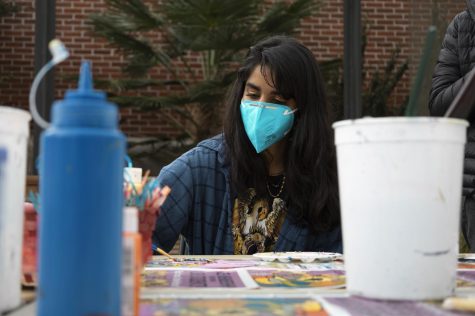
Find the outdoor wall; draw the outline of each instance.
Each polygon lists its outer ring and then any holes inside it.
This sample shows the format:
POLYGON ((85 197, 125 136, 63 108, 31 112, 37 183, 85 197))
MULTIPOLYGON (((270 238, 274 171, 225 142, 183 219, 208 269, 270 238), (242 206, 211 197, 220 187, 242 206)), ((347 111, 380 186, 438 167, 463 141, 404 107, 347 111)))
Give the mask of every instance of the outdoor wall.
MULTIPOLYGON (((408 94, 412 76, 419 61, 419 54, 423 44, 424 34, 428 26, 433 23, 438 24, 440 34, 444 34, 446 25, 454 15, 465 8, 465 1, 443 0, 362 0, 362 18, 368 29, 365 57, 365 69, 368 76, 374 69, 383 67, 395 48, 399 47, 401 51, 401 61, 408 58, 410 68, 390 98, 390 106, 399 106, 408 94)), ((91 28, 87 23, 87 15, 104 10, 105 4, 103 0, 56 0, 56 35, 64 42, 71 52, 71 58, 57 67, 56 74, 56 97, 61 98, 66 88, 73 88, 73 81, 65 77, 77 73, 81 59, 92 59, 95 79, 115 78, 121 74, 122 57, 103 40, 93 36, 91 28)), ((16 0, 21 10, 12 16, 0 19, 0 104, 26 108, 27 104, 29 88, 34 76, 34 0, 16 0)), ((304 21, 298 36, 303 43, 311 48, 318 60, 326 60, 343 57, 343 0, 326 0, 318 13, 304 21)), ((122 119, 122 128, 128 136, 173 136, 177 134, 175 129, 156 112, 139 113, 127 108, 121 111, 122 119)), ((157 70, 152 75, 159 77, 163 75, 157 70)), ((148 93, 160 93, 155 90, 148 93)))

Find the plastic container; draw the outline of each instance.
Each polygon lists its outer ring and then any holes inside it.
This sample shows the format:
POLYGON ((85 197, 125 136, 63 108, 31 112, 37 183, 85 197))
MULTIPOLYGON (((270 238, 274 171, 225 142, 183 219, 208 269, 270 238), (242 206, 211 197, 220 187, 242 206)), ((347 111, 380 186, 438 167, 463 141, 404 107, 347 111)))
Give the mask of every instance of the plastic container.
POLYGON ((6 150, 3 161, 0 189, 0 306, 0 312, 16 307, 21 303, 21 275, 23 218, 23 204, 25 191, 27 150, 27 144, 29 133, 29 122, 31 118, 28 112, 16 108, 0 106, 0 147, 6 150))
POLYGON ((52 125, 42 134, 40 152, 40 237, 38 314, 46 316, 57 315, 79 316, 90 315, 120 315, 121 305, 122 216, 123 202, 123 161, 125 154, 125 137, 118 129, 118 111, 115 105, 107 101, 104 93, 93 90, 91 73, 87 62, 83 62, 78 90, 68 91, 63 101, 57 101, 53 106, 52 125))
POLYGON ((334 124, 337 153, 339 184, 342 218, 345 266, 347 277, 347 289, 352 294, 381 299, 408 300, 439 299, 452 295, 455 289, 459 231, 464 150, 467 122, 459 119, 427 118, 368 118, 338 122, 334 124))

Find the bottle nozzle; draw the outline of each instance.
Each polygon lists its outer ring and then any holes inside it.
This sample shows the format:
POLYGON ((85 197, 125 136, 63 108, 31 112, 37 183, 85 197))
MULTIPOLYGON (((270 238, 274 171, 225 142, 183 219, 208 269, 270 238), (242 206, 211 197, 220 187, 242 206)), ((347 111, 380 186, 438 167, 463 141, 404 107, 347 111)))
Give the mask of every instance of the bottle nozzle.
POLYGON ((88 61, 83 61, 81 65, 79 82, 78 89, 79 90, 93 90, 93 86, 92 73, 90 67, 90 62, 88 61))
POLYGON ((65 60, 69 56, 69 52, 61 41, 57 39, 53 39, 53 40, 49 42, 49 49, 52 56, 52 60, 54 64, 57 64, 65 60))
POLYGON ((50 123, 43 119, 37 109, 36 100, 36 93, 39 85, 42 79, 49 70, 55 65, 65 60, 69 56, 69 52, 61 41, 57 39, 53 39, 49 44, 49 49, 53 58, 47 63, 42 67, 35 77, 32 84, 29 95, 29 105, 30 111, 34 120, 41 128, 45 129, 49 127, 50 123))
POLYGON ((81 63, 79 78, 78 82, 78 86, 76 90, 68 90, 65 95, 65 99, 74 98, 95 98, 105 100, 106 96, 104 92, 94 90, 93 85, 93 80, 91 66, 91 62, 88 60, 83 60, 81 63))

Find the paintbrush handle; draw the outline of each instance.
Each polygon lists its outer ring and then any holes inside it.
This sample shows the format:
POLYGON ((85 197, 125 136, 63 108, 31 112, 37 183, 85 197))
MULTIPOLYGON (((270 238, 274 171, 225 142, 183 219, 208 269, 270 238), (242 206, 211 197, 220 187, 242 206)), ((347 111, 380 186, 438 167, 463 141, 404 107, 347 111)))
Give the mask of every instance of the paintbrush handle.
POLYGON ((157 246, 156 251, 162 255, 163 255, 172 260, 172 261, 176 261, 176 259, 160 248, 158 247, 157 246))
POLYGON ((466 77, 464 83, 449 107, 444 116, 445 117, 449 117, 466 119, 470 114, 472 110, 472 107, 475 102, 475 68, 470 71, 470 72, 466 77))

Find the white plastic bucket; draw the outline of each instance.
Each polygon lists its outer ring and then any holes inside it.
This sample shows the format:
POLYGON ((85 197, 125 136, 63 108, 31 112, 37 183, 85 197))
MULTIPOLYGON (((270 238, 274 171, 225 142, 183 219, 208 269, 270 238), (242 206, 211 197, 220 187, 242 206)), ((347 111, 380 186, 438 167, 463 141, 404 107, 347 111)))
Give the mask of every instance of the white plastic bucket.
POLYGON ((394 118, 368 118, 342 121, 334 123, 342 219, 344 254, 347 277, 347 289, 352 294, 374 298, 400 300, 440 299, 453 294, 455 288, 458 247, 464 151, 467 122, 463 120, 425 117, 407 118, 398 117, 394 118))
POLYGON ((30 114, 26 111, 9 107, 0 106, 0 147, 5 148, 7 152, 6 161, 2 167, 3 171, 1 180, 0 205, 0 313, 13 308, 19 305, 21 301, 21 269, 23 230, 23 206, 25 190, 27 146, 27 142, 29 134, 29 128, 30 114))

